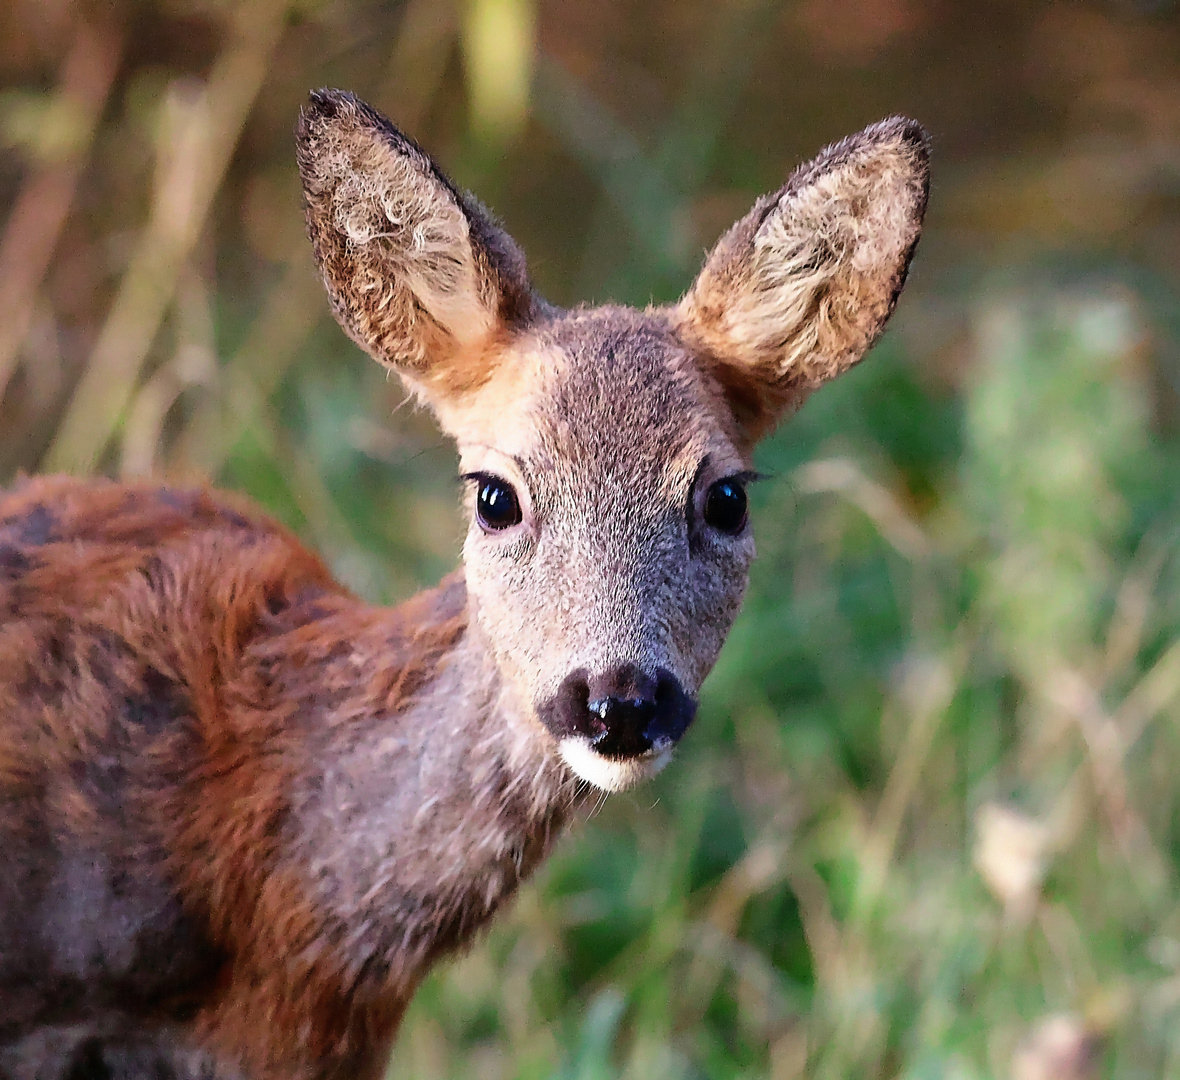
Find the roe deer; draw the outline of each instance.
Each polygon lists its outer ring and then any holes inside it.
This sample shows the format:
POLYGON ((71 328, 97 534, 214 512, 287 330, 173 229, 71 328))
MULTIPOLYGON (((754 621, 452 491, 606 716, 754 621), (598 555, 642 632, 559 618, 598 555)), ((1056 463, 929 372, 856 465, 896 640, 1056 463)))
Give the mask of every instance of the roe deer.
POLYGON ((310 238, 336 317, 355 342, 403 378, 458 444, 471 522, 460 572, 395 610, 367 606, 334 582, 320 560, 278 525, 228 495, 53 477, 22 481, 0 498, 0 1074, 11 1080, 200 1077, 297 1080, 379 1076, 404 1007, 430 965, 470 940, 543 859, 573 809, 590 790, 620 791, 661 769, 693 718, 694 699, 736 615, 754 552, 744 494, 753 444, 814 388, 858 362, 891 314, 918 238, 927 198, 927 140, 917 123, 890 118, 826 149, 725 233, 682 301, 642 312, 616 307, 559 311, 533 293, 520 251, 476 201, 456 189, 415 143, 349 93, 317 91, 302 113, 296 133, 310 238))

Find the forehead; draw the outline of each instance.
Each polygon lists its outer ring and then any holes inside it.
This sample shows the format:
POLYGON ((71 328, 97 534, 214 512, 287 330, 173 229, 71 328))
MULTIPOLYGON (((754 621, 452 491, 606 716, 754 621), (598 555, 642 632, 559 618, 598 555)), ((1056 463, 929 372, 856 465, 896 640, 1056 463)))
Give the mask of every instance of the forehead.
POLYGON ((534 400, 538 439, 529 458, 534 467, 562 472, 572 469, 656 480, 669 472, 695 467, 706 454, 728 456, 736 453, 722 426, 717 397, 687 351, 658 317, 625 309, 601 308, 565 314, 540 330, 539 345, 552 364, 545 376, 546 390, 534 400))

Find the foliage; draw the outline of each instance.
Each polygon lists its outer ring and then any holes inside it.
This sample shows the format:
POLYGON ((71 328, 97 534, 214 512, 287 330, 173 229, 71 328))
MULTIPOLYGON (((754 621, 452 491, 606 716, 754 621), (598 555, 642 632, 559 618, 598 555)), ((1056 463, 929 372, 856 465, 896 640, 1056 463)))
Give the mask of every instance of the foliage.
POLYGON ((1180 507, 1173 478, 1180 324, 1177 286, 1180 29, 1174 5, 1063 3, 945 7, 926 0, 671 2, 538 5, 531 0, 243 0, 154 0, 98 5, 15 0, 0 13, 0 188, 8 208, 0 238, 0 479, 33 467, 213 480, 249 492, 319 547, 345 582, 372 599, 399 600, 455 564, 461 531, 451 449, 330 323, 302 232, 289 130, 309 85, 349 85, 392 114, 506 217, 551 299, 667 300, 685 286, 705 246, 798 158, 887 111, 912 111, 935 129, 936 180, 927 235, 893 330, 862 367, 818 395, 760 451, 754 518, 760 553, 748 599, 677 761, 652 787, 607 801, 565 843, 485 942, 429 979, 413 1003, 391 1067, 391 1077, 679 1078, 1180 1077, 1180 704, 1180 507))

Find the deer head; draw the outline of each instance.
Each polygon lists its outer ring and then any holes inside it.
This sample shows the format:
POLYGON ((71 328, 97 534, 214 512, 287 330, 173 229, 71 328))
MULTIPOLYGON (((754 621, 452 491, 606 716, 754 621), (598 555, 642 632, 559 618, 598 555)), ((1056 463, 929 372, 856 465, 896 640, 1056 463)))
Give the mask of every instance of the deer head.
POLYGON ((420 148, 375 111, 345 92, 315 92, 298 125, 299 160, 311 239, 336 317, 354 341, 404 380, 457 442, 471 523, 463 549, 472 631, 481 635, 517 708, 581 778, 606 790, 620 790, 659 770, 692 719, 697 694, 739 609, 754 549, 745 496, 754 444, 818 386, 856 364, 879 335, 896 302, 920 233, 928 189, 928 140, 915 122, 890 118, 828 148, 755 206, 721 238, 681 302, 640 312, 618 307, 556 310, 533 293, 521 251, 474 199, 456 189, 420 148))

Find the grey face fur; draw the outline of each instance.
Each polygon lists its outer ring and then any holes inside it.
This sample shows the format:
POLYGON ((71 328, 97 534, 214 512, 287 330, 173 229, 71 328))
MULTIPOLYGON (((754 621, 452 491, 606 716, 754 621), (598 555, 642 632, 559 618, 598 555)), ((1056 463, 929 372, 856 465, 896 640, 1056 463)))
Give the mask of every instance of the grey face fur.
MULTIPOLYGON (((533 330, 533 347, 546 358, 546 377, 522 413, 505 412, 502 435, 491 430, 479 444, 460 441, 463 470, 503 476, 519 494, 523 520, 514 528, 488 533, 473 514, 464 553, 471 608, 503 671, 537 709, 556 696, 572 671, 593 677, 631 665, 648 674, 669 672, 688 695, 695 695, 716 657, 740 604, 754 547, 748 524, 733 536, 711 527, 703 519, 703 499, 713 481, 743 473, 748 465, 717 412, 717 397, 665 320, 617 308, 561 315, 533 330)), ((671 748, 655 747, 639 757, 606 759, 592 752, 584 735, 563 733, 561 752, 580 775, 606 789, 615 790, 660 767, 671 748)))
MULTIPOLYGON (((754 442, 813 388, 859 361, 892 311, 920 231, 927 189, 927 146, 922 130, 908 120, 888 120, 826 150, 723 236, 688 295, 677 306, 641 312, 611 307, 560 313, 533 295, 519 250, 472 199, 457 192, 425 155, 383 118, 346 93, 320 91, 302 115, 298 138, 311 238, 337 316, 350 335, 423 397, 458 444, 472 514, 464 555, 472 618, 523 714, 538 720, 537 738, 554 738, 573 771, 606 790, 621 790, 662 766, 689 717, 625 753, 600 753, 591 726, 553 722, 553 705, 576 684, 574 710, 593 706, 596 681, 621 671, 691 698, 711 668, 740 605, 754 548, 748 524, 729 530, 711 527, 703 512, 711 484, 729 478, 741 485, 754 442), (474 501, 487 477, 511 486, 520 507, 520 521, 495 530, 482 525, 474 501)), ((633 690, 610 690, 617 705, 633 690)))

